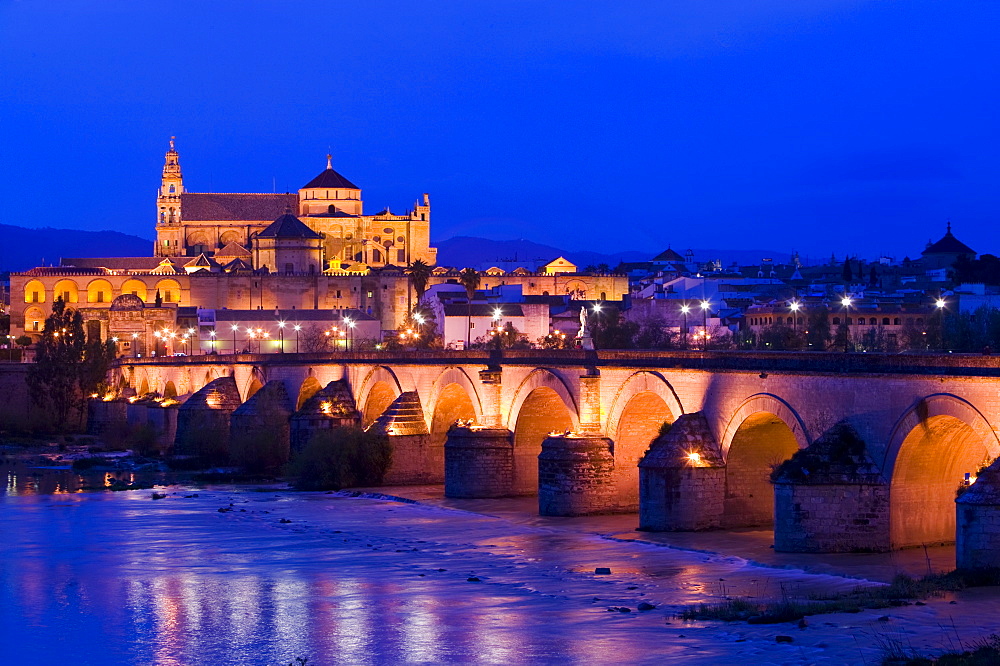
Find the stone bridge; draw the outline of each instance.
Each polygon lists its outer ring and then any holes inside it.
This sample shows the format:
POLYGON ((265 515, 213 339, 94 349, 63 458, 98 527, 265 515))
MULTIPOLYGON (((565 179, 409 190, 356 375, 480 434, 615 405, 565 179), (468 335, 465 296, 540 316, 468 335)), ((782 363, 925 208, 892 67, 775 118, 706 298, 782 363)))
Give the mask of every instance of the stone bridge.
POLYGON ((490 496, 540 493, 541 512, 560 515, 640 510, 640 526, 653 530, 775 525, 777 548, 784 550, 876 550, 955 541, 955 494, 961 483, 1000 453, 997 429, 1000 419, 1000 359, 988 356, 730 352, 536 351, 512 352, 385 352, 362 354, 273 354, 120 360, 113 371, 117 395, 159 394, 180 401, 176 442, 180 451, 192 429, 224 447, 227 428, 241 422, 254 429, 275 412, 290 426, 291 447, 301 446, 311 429, 352 419, 368 426, 377 422, 397 444, 390 483, 443 482, 451 496, 490 496), (185 409, 215 410, 225 416, 217 437, 204 435, 215 426, 185 418, 185 409), (773 468, 805 448, 788 469, 772 483, 773 468), (453 427, 456 421, 472 421, 476 426, 453 427))

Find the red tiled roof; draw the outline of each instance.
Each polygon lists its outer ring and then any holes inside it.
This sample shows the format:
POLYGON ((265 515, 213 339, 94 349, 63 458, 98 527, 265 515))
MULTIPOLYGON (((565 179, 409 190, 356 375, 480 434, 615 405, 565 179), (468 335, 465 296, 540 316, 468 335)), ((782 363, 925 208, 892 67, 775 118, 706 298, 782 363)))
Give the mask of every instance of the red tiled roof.
POLYGON ((223 194, 209 193, 182 193, 181 198, 181 214, 184 221, 270 221, 280 217, 287 209, 298 210, 298 194, 272 194, 238 193, 223 194))

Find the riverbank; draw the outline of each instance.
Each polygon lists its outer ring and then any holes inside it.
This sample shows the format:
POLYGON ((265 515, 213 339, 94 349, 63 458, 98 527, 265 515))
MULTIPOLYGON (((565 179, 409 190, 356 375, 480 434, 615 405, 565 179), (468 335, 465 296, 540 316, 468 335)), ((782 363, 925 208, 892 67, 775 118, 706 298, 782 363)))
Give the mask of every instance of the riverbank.
POLYGON ((676 613, 686 605, 733 596, 805 595, 850 590, 861 582, 855 578, 754 565, 748 559, 626 539, 604 527, 620 517, 553 521, 517 514, 505 501, 464 508, 420 500, 411 503, 320 493, 295 493, 274 485, 238 489, 173 486, 150 491, 17 495, 0 497, 0 531, 7 541, 0 555, 0 624, 13 639, 0 644, 4 663, 38 663, 37 654, 50 655, 49 663, 112 664, 285 664, 302 655, 313 664, 342 663, 661 662, 716 663, 736 659, 749 663, 804 664, 878 663, 887 641, 920 651, 943 651, 1000 630, 1000 595, 996 589, 977 589, 927 601, 926 605, 809 618, 804 629, 795 624, 759 626, 676 620, 676 613))

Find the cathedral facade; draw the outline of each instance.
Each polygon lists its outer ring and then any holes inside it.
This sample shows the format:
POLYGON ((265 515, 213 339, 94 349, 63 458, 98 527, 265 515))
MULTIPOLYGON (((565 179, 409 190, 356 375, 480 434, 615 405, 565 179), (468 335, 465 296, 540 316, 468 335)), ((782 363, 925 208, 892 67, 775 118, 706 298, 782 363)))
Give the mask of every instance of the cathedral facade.
MULTIPOLYGON (((227 193, 192 193, 185 190, 178 151, 171 139, 157 193, 156 241, 152 257, 63 258, 58 266, 39 267, 11 275, 12 329, 38 339, 56 298, 83 313, 89 335, 122 340, 124 353, 157 349, 157 332, 197 326, 203 314, 219 310, 267 312, 294 322, 301 311, 326 310, 358 320, 373 319, 384 332, 398 328, 417 304, 405 267, 420 259, 434 268, 426 286, 459 281, 459 267, 437 266, 437 250, 429 246, 430 206, 427 193, 406 213, 397 216, 386 209, 374 215, 364 215, 360 189, 333 169, 328 156, 327 167, 295 194, 227 193)), ((508 272, 495 268, 482 273, 481 289, 520 284, 524 295, 567 295, 579 299, 618 299, 629 292, 624 275, 588 275, 567 264, 534 273, 521 268, 508 272)), ((207 337, 212 331, 204 327, 196 333, 207 337)))
MULTIPOLYGON (((290 213, 320 237, 317 271, 347 263, 361 263, 371 267, 406 266, 418 259, 434 266, 438 251, 430 246, 430 201, 427 192, 404 214, 393 214, 388 207, 373 215, 364 215, 362 189, 334 170, 328 154, 326 168, 296 193, 202 193, 186 191, 178 154, 173 137, 165 158, 156 204, 157 211, 155 255, 162 257, 195 257, 201 255, 231 259, 240 254, 240 248, 253 254, 256 238, 281 216, 290 213)), ((286 266, 266 265, 272 271, 284 271, 286 266)))

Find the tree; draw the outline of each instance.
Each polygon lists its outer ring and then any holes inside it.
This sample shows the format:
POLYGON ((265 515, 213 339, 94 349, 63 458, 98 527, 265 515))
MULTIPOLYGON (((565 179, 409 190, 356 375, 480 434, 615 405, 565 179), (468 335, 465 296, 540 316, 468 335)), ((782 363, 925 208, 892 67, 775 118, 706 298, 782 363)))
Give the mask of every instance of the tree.
POLYGON ((409 278, 412 286, 416 294, 416 309, 419 309, 421 300, 426 290, 427 284, 432 272, 430 265, 420 259, 415 259, 408 268, 409 278))
POLYGON ((853 279, 852 271, 849 258, 845 258, 844 264, 843 265, 842 276, 845 286, 849 285, 853 279))
POLYGON ((466 268, 460 273, 459 282, 465 287, 467 295, 467 325, 466 346, 468 347, 470 343, 471 319, 471 305, 480 284, 480 277, 478 272, 472 268, 466 268))
POLYGON ((8 337, 10 329, 10 315, 7 313, 0 312, 0 344, 8 345, 8 337))
POLYGON ((70 425, 80 425, 85 409, 87 396, 104 388, 108 368, 115 355, 114 343, 96 339, 86 340, 82 316, 77 310, 67 307, 60 297, 53 304, 52 314, 46 319, 41 339, 37 344, 36 361, 28 372, 27 381, 33 402, 48 410, 56 427, 62 429, 70 425))
POLYGON ((806 338, 807 346, 810 350, 817 351, 825 351, 829 343, 831 335, 829 316, 827 309, 824 306, 815 310, 810 314, 806 338))
POLYGON ((327 430, 316 431, 304 449, 293 456, 288 471, 293 478, 292 485, 299 490, 338 490, 345 487, 379 485, 392 463, 393 447, 388 437, 381 429, 374 427, 364 430, 356 426, 340 426, 327 430))
POLYGON ((600 349, 629 349, 634 348, 636 335, 640 331, 637 323, 626 320, 619 312, 605 308, 605 312, 590 315, 588 319, 588 326, 596 347, 600 349))

